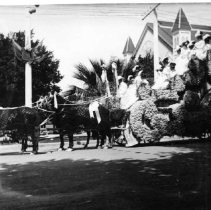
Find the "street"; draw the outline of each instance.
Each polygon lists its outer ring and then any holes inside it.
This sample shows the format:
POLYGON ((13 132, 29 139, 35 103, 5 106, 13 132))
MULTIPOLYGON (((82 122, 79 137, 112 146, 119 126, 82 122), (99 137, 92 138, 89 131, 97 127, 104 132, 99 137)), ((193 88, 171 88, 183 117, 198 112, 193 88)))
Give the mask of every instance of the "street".
POLYGON ((83 145, 76 145, 76 150, 72 152, 62 151, 56 151, 59 145, 58 142, 48 143, 40 143, 39 155, 24 154, 20 153, 20 145, 16 144, 6 145, 0 146, 0 209, 101 209, 162 209, 207 210, 211 208, 211 203, 210 199, 211 191, 211 184, 210 180, 211 170, 211 144, 208 140, 207 142, 179 143, 170 145, 151 146, 128 148, 115 146, 111 149, 94 149, 95 142, 91 142, 90 148, 85 150, 81 149, 83 145))

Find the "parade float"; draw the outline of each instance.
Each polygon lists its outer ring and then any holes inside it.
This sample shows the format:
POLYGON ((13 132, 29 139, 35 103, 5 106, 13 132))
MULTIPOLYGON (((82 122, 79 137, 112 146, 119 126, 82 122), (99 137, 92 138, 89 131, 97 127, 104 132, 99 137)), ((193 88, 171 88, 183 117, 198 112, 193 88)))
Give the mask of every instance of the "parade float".
POLYGON ((146 84, 142 84, 138 87, 137 92, 138 100, 132 104, 128 111, 130 112, 129 121, 129 128, 131 132, 130 136, 126 136, 127 145, 132 146, 139 143, 153 143, 158 142, 165 136, 177 136, 177 139, 181 139, 184 137, 196 138, 201 139, 206 136, 206 137, 210 136, 211 122, 210 91, 209 87, 210 85, 210 51, 208 49, 206 59, 202 61, 196 56, 192 56, 188 63, 188 70, 182 75, 176 75, 168 81, 168 86, 164 89, 152 89, 152 86, 146 84), (137 140, 135 142, 133 137, 137 140))
MULTIPOLYGON (((144 69, 139 69, 133 77, 133 83, 130 87, 130 77, 134 71, 135 64, 126 64, 131 66, 128 74, 122 74, 123 78, 127 84, 127 91, 121 96, 120 90, 118 90, 118 81, 114 79, 114 85, 118 91, 107 94, 107 98, 100 102, 110 109, 110 117, 112 129, 120 135, 115 136, 115 142, 122 143, 127 146, 131 146, 139 144, 144 144, 160 142, 163 137, 169 137, 176 136, 178 140, 187 137, 190 139, 198 138, 199 139, 210 136, 211 128, 210 86, 211 82, 210 75, 211 70, 210 66, 211 56, 211 51, 207 50, 204 58, 200 59, 196 52, 191 55, 187 63, 187 69, 181 74, 176 74, 169 79, 165 88, 154 88, 147 80, 147 78, 142 79, 141 75, 144 69)), ((118 68, 117 65, 113 67, 114 78, 118 68)), ((171 137, 167 139, 171 141, 171 137)))

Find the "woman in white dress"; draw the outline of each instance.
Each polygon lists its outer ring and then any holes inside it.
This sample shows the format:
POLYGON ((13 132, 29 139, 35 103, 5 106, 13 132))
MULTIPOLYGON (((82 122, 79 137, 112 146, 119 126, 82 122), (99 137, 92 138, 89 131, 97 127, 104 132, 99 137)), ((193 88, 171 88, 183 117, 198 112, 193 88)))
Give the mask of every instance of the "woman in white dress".
POLYGON ((187 41, 185 42, 183 42, 180 47, 181 47, 181 48, 180 52, 178 49, 178 54, 176 59, 175 60, 176 65, 175 70, 176 68, 176 74, 180 75, 184 75, 184 73, 188 71, 188 64, 189 60, 188 55, 189 55, 189 51, 187 47, 187 45, 190 43, 187 41))
POLYGON ((169 65, 169 61, 168 57, 165 57, 162 62, 163 66, 162 68, 161 66, 161 68, 157 70, 157 81, 156 79, 154 86, 153 84, 152 89, 156 90, 157 89, 165 89, 169 86, 167 85, 169 84, 168 79, 165 72, 169 71, 165 68, 170 68, 168 67, 169 65))

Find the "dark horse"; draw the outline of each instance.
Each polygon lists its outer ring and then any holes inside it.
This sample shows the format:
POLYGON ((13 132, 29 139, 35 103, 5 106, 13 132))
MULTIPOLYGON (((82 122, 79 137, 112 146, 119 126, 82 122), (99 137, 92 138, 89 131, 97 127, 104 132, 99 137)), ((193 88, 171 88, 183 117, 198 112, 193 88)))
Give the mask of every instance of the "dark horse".
POLYGON ((24 152, 27 148, 27 141, 29 136, 31 137, 32 143, 33 153, 37 153, 38 151, 39 131, 39 126, 42 121, 46 117, 44 116, 46 115, 36 108, 22 107, 18 107, 16 108, 0 109, 0 129, 3 130, 9 130, 13 131, 13 136, 15 141, 19 142, 19 140, 21 140, 22 146, 21 150, 24 152))
POLYGON ((64 150, 64 135, 67 134, 69 139, 69 145, 68 150, 72 151, 73 147, 73 134, 80 130, 83 130, 87 132, 87 142, 85 148, 88 146, 90 138, 91 132, 94 133, 97 139, 97 143, 96 148, 99 144, 99 137, 101 140, 101 147, 104 145, 106 137, 108 137, 111 146, 111 133, 109 119, 109 110, 103 106, 99 105, 100 122, 98 122, 96 113, 93 114, 94 117, 90 117, 89 106, 91 104, 86 102, 82 103, 72 103, 68 102, 60 95, 56 94, 55 96, 51 95, 45 98, 41 106, 41 107, 55 112, 52 116, 52 121, 54 125, 55 125, 59 132, 60 138, 60 149, 64 150), (55 107, 55 103, 57 103, 59 107, 55 107))

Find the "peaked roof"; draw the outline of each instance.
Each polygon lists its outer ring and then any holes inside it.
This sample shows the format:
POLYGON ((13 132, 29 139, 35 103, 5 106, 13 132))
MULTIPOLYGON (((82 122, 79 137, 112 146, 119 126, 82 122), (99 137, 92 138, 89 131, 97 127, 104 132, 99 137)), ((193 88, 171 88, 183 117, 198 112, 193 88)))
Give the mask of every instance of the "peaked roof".
POLYGON ((129 36, 128 38, 125 45, 123 52, 124 55, 128 53, 132 53, 131 54, 134 52, 135 48, 135 47, 131 38, 129 36))
POLYGON ((178 13, 175 21, 173 25, 172 32, 172 33, 179 30, 191 30, 191 27, 185 14, 182 8, 181 7, 178 13))
MULTIPOLYGON (((162 21, 158 21, 159 25, 158 30, 159 41, 160 41, 171 51, 173 51, 173 45, 172 32, 172 28, 174 24, 173 22, 162 21)), ((153 33, 153 23, 147 23, 138 41, 135 49, 133 55, 136 56, 140 47, 142 43, 146 33, 149 31, 152 33, 153 33)), ((191 40, 194 40, 196 31, 199 30, 203 32, 205 34, 210 34, 211 36, 211 26, 199 25, 191 24, 191 29, 192 27, 191 34, 191 40)))
MULTIPOLYGON (((171 32, 171 29, 167 28, 165 28, 161 27, 160 22, 161 21, 157 21, 159 22, 158 33, 158 38, 171 52, 173 49, 173 44, 171 32)), ((136 56, 137 53, 141 45, 146 33, 147 33, 148 30, 152 32, 150 33, 153 33, 153 23, 147 23, 142 33, 140 38, 139 39, 133 54, 136 56)))

